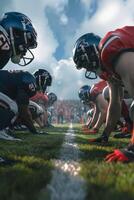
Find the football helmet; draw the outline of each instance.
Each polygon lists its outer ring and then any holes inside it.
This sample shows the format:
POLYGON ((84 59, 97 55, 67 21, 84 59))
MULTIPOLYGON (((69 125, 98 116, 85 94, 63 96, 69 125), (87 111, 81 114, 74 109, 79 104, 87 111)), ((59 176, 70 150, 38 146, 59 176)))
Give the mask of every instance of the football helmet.
POLYGON ((48 94, 48 98, 50 103, 53 104, 56 100, 57 102, 57 97, 55 93, 51 92, 49 93, 48 94))
POLYGON ((89 85, 86 85, 82 86, 79 90, 78 95, 81 101, 86 102, 90 101, 89 100, 90 95, 90 91, 91 87, 89 85))
MULTIPOLYGON (((35 77, 33 75, 26 71, 21 71, 22 77, 22 83, 20 87, 22 87, 23 90, 24 88, 24 91, 29 95, 27 96, 31 97, 35 95, 37 90, 36 81, 35 77)), ((14 73, 16 73, 15 71, 14 73)))
POLYGON ((15 12, 9 12, 5 13, 0 21, 0 25, 4 28, 8 35, 8 37, 10 41, 12 53, 11 54, 11 61, 22 66, 25 66, 32 62, 32 61, 34 58, 34 56, 31 50, 29 49, 33 49, 37 47, 37 34, 34 27, 33 26, 31 20, 25 15, 21 13, 15 12), (29 57, 25 56, 27 52, 29 52, 29 57))
POLYGON ((35 76, 36 80, 36 82, 38 89, 43 91, 44 93, 45 91, 47 87, 47 86, 51 86, 52 82, 52 77, 48 71, 44 69, 37 69, 39 70, 35 71, 33 75, 35 76))
POLYGON ((96 71, 99 68, 100 64, 99 59, 99 55, 98 46, 101 39, 100 37, 92 33, 88 33, 81 36, 76 42, 73 51, 73 59, 77 69, 85 68, 86 70, 85 77, 91 79, 95 79, 97 78, 96 71), (95 76, 93 78, 92 74, 93 72, 95 76))

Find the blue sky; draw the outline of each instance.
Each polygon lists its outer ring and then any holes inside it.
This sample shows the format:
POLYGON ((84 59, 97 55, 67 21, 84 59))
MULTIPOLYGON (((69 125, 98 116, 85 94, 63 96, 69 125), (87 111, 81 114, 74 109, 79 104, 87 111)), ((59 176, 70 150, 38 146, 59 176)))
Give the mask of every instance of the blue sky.
MULTIPOLYGON (((122 26, 127 25, 134 25, 134 0, 111 0, 113 1, 105 0, 9 0, 1 0, 1 5, 0 12, 15 11, 22 12, 30 17, 35 26, 37 30, 38 36, 38 46, 36 50, 34 50, 35 60, 24 70, 34 71, 38 68, 45 68, 52 74, 53 78, 53 85, 49 90, 56 93, 60 99, 69 98, 78 98, 78 92, 79 88, 83 85, 88 84, 92 85, 95 81, 90 81, 84 78, 84 70, 80 71, 76 70, 73 63, 72 58, 72 50, 75 42, 77 38, 84 34, 88 32, 94 32, 102 37, 109 31, 122 26)), ((11 68, 20 69, 17 65, 12 65, 14 64, 10 63, 6 67, 7 69, 11 68)))

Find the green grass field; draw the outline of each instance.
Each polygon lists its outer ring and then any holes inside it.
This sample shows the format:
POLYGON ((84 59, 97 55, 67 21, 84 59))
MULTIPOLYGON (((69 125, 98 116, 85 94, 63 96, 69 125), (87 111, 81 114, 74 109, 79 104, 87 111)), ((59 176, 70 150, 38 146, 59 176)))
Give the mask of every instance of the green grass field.
POLYGON ((47 196, 44 189, 49 182, 51 178, 51 171, 53 167, 51 159, 55 159, 58 157, 60 148, 63 142, 64 137, 64 133, 68 127, 64 126, 60 126, 60 128, 58 127, 48 129, 44 129, 50 133, 47 135, 33 135, 29 133, 25 133, 21 132, 16 133, 16 137, 23 139, 24 140, 20 142, 0 140, 0 155, 4 157, 13 161, 8 165, 0 165, 0 200, 44 200, 44 197, 47 196))
MULTIPOLYGON (((33 135, 29 133, 25 132, 17 132, 15 136, 23 140, 20 142, 0 140, 0 155, 12 161, 12 162, 6 165, 0 165, 0 200, 48 200, 50 199, 46 189, 46 185, 50 182, 51 178, 51 171, 54 167, 53 164, 52 159, 57 159, 59 156, 60 149, 64 139, 64 135, 68 128, 68 124, 63 125, 59 125, 54 128, 45 129, 50 133, 47 135, 33 135)), ((109 145, 105 146, 89 145, 87 139, 94 136, 84 135, 81 131, 81 125, 74 125, 74 129, 76 134, 76 141, 81 152, 80 156, 80 160, 81 169, 80 174, 85 180, 87 184, 87 196, 86 200, 134 200, 134 167, 133 163, 128 164, 114 163, 109 164, 104 162, 104 157, 114 149, 123 147, 127 145, 129 139, 122 140, 110 138, 109 145)))
POLYGON ((116 148, 121 148, 127 145, 127 144, 129 140, 127 139, 115 139, 111 137, 110 140, 109 144, 106 146, 96 145, 88 144, 88 140, 86 139, 91 138, 95 136, 84 135, 81 131, 80 126, 75 126, 75 131, 77 135, 76 140, 78 144, 80 149, 83 153, 82 155, 81 153, 81 170, 80 174, 82 175, 87 182, 87 200, 121 200, 133 200, 134 198, 134 164, 132 163, 127 164, 115 163, 111 163, 109 164, 104 161, 104 157, 109 153, 116 148))

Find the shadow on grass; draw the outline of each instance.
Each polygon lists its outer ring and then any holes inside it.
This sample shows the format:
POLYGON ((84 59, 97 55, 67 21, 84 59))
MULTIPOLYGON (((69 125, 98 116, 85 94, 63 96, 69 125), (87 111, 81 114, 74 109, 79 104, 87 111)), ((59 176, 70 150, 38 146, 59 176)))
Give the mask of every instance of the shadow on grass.
POLYGON ((35 161, 33 158, 33 161, 20 160, 20 162, 13 165, 0 167, 0 199, 3 200, 9 200, 7 199, 14 200, 37 200, 39 194, 41 189, 45 187, 50 179, 51 179, 51 171, 52 167, 50 163, 36 159, 35 161))
MULTIPOLYGON (((77 136, 76 139, 76 141, 82 153, 81 154, 81 159, 83 160, 100 161, 104 161, 105 156, 110 153, 113 152, 114 149, 118 149, 123 148, 127 146, 128 142, 127 140, 123 141, 121 139, 121 141, 110 138, 110 141, 106 144, 89 143, 88 138, 89 137, 77 136)), ((93 138, 92 136, 91 138, 93 138)))
POLYGON ((114 184, 112 185, 106 186, 106 185, 102 183, 101 185, 99 184, 90 184, 89 182, 89 185, 88 190, 89 188, 88 194, 86 199, 89 200, 89 199, 92 200, 114 200, 112 199, 117 200, 132 200, 134 199, 134 195, 131 193, 123 191, 121 191, 117 189, 116 189, 114 184))
MULTIPOLYGON (((40 192, 48 183, 51 177, 52 163, 51 159, 55 159, 59 157, 60 149, 64 139, 64 133, 67 129, 65 127, 57 128, 52 128, 48 129, 49 134, 47 135, 39 134, 41 135, 34 135, 28 132, 17 132, 13 135, 22 139, 22 142, 0 140, 0 154, 3 158, 8 159, 6 165, 0 165, 0 200, 8 200, 10 197, 10 200, 37 200, 40 192)), ((46 129, 43 130, 46 131, 46 129)))
POLYGON ((97 138, 97 136, 100 137, 100 135, 90 135, 78 134, 80 135, 76 135, 77 139, 77 143, 80 144, 87 144, 91 145, 104 146, 111 146, 115 147, 122 148, 127 146, 129 142, 129 139, 123 139, 125 140, 121 139, 114 139, 111 137, 109 138, 109 142, 106 144, 93 143, 88 141, 88 139, 93 138, 97 138))

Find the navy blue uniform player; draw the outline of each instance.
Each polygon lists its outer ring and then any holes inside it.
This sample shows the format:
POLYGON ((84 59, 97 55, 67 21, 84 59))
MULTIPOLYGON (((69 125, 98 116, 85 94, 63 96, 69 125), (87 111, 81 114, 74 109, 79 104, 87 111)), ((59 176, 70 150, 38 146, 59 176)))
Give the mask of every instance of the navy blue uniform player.
POLYGON ((0 73, 0 130, 4 129, 15 121, 17 116, 19 116, 19 117, 23 123, 24 124, 28 127, 31 132, 36 133, 36 130, 33 124, 29 111, 28 106, 29 102, 29 98, 35 95, 36 93, 36 81, 34 77, 29 72, 17 71, 10 72, 5 70, 1 70, 0 73))
POLYGON ((37 35, 35 30, 30 19, 25 15, 21 13, 15 12, 9 12, 5 13, 0 21, 0 69, 1 69, 7 64, 11 57, 11 59, 12 63, 18 64, 24 66, 30 63, 34 58, 34 56, 31 50, 37 47, 37 35), (29 52, 30 57, 26 57, 26 53, 29 52))
MULTIPOLYGON (((0 21, 0 69, 2 69, 8 62, 11 59, 12 62, 24 66, 30 63, 34 58, 34 56, 31 50, 37 47, 37 35, 35 30, 30 19, 25 15, 23 13, 13 12, 9 12, 4 14, 0 21), (26 54, 28 50, 31 56, 26 58, 26 54)), ((18 111, 18 107, 12 99, 6 95, 5 96, 7 98, 2 100, 4 101, 0 103, 0 121, 2 121, 1 125, 1 129, 9 124, 10 120, 13 122, 18 111), (5 100, 9 100, 10 104, 8 106, 8 104, 3 108, 4 103, 3 103, 5 100), (7 109, 8 108, 9 113, 7 113, 7 118, 2 115, 2 113, 6 113, 7 109)), ((9 78, 4 76, 1 80, 5 81, 9 80, 7 79, 9 78)), ((20 113, 23 113, 24 111, 20 105, 19 110, 20 108, 20 113)), ((1 85, 1 94, 4 99, 4 94, 3 92, 3 96, 2 95, 2 89, 4 91, 4 89, 1 85)), ((17 101, 20 102, 21 98, 21 94, 20 97, 18 95, 17 101)), ((4 162, 4 159, 0 157, 0 162, 4 162)), ((27 101, 25 97, 23 95, 23 101, 27 101)), ((12 96, 11 91, 7 94, 12 96)), ((16 94, 14 93, 13 97, 16 94)), ((5 92, 7 92, 6 89, 5 92)))

